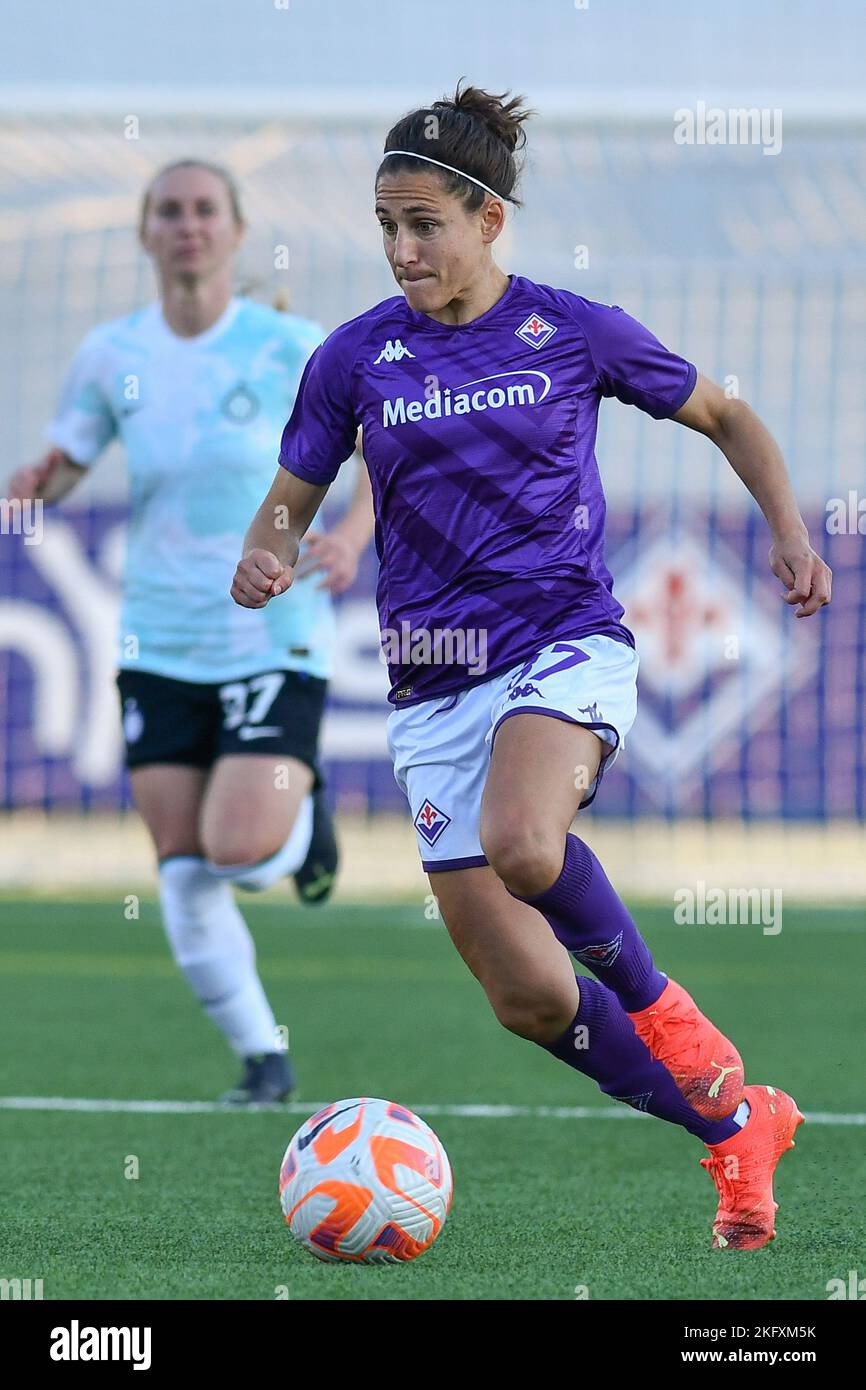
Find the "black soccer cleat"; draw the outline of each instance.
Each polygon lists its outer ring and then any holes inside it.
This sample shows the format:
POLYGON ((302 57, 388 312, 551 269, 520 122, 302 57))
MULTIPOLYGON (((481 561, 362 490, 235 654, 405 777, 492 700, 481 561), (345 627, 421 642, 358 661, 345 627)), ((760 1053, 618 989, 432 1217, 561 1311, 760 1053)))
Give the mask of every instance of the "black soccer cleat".
POLYGON ((286 1054, 281 1052, 252 1055, 244 1059, 245 1071, 236 1087, 224 1093, 219 1099, 222 1104, 237 1106, 276 1103, 288 1100, 294 1091, 295 1083, 291 1064, 286 1054))
POLYGON ((326 802, 323 787, 313 792, 313 821, 311 841, 305 861, 293 877, 300 900, 309 906, 324 902, 332 893, 339 861, 339 854, 332 818, 326 802))

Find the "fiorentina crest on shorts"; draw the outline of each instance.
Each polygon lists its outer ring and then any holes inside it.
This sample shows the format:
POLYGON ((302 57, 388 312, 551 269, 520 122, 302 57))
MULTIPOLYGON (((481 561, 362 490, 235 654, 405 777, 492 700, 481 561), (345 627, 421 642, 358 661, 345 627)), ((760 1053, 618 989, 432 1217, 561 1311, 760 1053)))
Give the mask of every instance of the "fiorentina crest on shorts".
POLYGON ((429 845, 433 845, 451 822, 451 818, 426 799, 425 799, 414 820, 415 827, 429 845))
POLYGON ((543 346, 556 331, 556 327, 547 322, 538 313, 532 313, 515 332, 517 336, 534 348, 538 349, 543 346))

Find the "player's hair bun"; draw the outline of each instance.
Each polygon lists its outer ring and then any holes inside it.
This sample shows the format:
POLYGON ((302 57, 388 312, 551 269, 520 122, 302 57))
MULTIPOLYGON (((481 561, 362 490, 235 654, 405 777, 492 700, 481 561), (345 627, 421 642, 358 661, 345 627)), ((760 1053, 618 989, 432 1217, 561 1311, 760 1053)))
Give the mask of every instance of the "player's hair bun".
POLYGON ((483 122, 512 152, 523 147, 527 141, 523 123, 535 113, 522 105, 524 97, 516 95, 507 100, 508 93, 493 94, 483 89, 470 85, 460 86, 464 79, 460 78, 454 96, 433 103, 432 110, 438 111, 444 108, 463 112, 483 122))
POLYGON ((439 99, 430 106, 416 109, 399 120, 388 133, 384 147, 386 155, 389 151, 406 152, 380 164, 377 179, 387 170, 393 172, 403 159, 411 159, 414 151, 447 167, 438 176, 447 190, 460 196, 469 211, 476 211, 484 203, 485 187, 519 208, 521 204, 515 193, 521 169, 514 153, 527 143, 523 123, 535 113, 522 105, 524 97, 495 94, 468 84, 461 78, 453 95, 439 99), (447 172, 455 169, 470 177, 447 172))

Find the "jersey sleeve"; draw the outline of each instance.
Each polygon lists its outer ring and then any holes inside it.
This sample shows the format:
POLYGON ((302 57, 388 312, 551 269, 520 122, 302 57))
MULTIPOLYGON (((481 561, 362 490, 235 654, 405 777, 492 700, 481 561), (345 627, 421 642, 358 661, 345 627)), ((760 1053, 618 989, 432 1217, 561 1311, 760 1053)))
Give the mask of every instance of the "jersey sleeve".
POLYGON ((596 370, 598 386, 602 397, 614 396, 624 403, 634 405, 656 419, 665 419, 675 414, 692 394, 697 376, 697 369, 693 364, 665 347, 645 326, 619 307, 595 303, 573 296, 578 306, 576 312, 596 370))
POLYGON ((77 465, 86 466, 92 464, 117 433, 117 422, 101 383, 102 350, 100 339, 91 333, 82 342, 75 354, 64 378, 55 415, 45 431, 46 440, 62 449, 77 465))
POLYGON ((350 382, 352 362, 340 330, 335 330, 312 354, 303 371, 292 412, 283 432, 278 464, 303 480, 319 486, 326 486, 333 482, 341 465, 354 453, 357 430, 356 411, 351 397, 350 382))

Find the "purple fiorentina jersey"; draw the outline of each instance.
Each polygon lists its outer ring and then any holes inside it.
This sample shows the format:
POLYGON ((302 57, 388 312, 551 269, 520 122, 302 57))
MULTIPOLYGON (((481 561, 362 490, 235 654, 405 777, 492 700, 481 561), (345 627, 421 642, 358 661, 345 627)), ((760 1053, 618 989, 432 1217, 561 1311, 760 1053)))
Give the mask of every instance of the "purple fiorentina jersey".
POLYGON ((313 485, 329 485, 354 448, 358 424, 363 427, 363 449, 372 482, 380 571, 376 600, 392 685, 389 700, 401 706, 462 689, 523 661, 552 641, 603 633, 634 647, 603 558, 605 504, 594 450, 600 399, 611 395, 660 419, 673 415, 689 398, 696 380, 695 367, 667 349, 627 312, 513 274, 504 295, 487 312, 466 325, 446 325, 410 308, 402 294, 388 299, 333 331, 309 358, 282 441, 279 464, 313 485))

